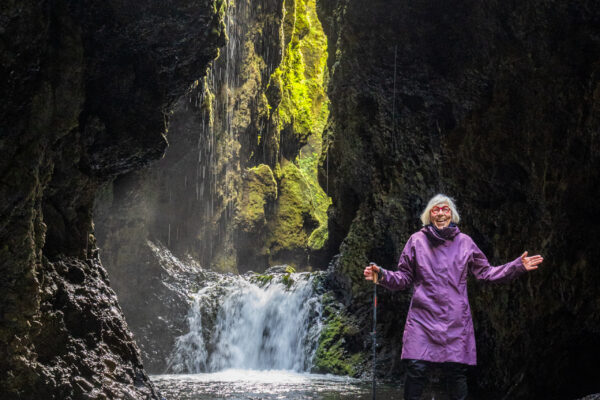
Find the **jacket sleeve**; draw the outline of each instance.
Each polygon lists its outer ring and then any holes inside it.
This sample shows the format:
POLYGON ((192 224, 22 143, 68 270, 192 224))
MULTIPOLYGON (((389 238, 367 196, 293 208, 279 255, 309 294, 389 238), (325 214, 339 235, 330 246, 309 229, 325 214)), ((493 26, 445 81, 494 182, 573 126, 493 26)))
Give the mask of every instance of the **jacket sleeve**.
POLYGON ((469 269, 476 279, 493 282, 507 282, 527 272, 522 262, 520 257, 506 264, 498 266, 491 266, 482 251, 474 243, 472 244, 473 250, 469 262, 469 269))
POLYGON ((388 289, 396 291, 397 290, 403 290, 410 286, 413 280, 415 259, 415 252, 412 243, 412 239, 409 239, 400 257, 396 271, 392 271, 380 268, 381 273, 379 279, 378 284, 388 289))

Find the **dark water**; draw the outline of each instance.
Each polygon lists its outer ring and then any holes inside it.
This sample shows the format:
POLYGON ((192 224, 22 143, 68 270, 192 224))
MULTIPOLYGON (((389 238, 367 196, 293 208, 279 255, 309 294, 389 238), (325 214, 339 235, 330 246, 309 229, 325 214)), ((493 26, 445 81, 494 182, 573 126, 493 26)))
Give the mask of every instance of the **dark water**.
MULTIPOLYGON (((155 375, 150 377, 161 392, 164 398, 168 400, 197 400, 220 399, 243 400, 270 400, 275 399, 298 400, 302 399, 327 400, 363 400, 372 399, 371 388, 373 384, 369 381, 364 381, 347 377, 279 371, 227 370, 222 372, 184 375, 155 375)), ((402 386, 380 383, 377 387, 377 400, 383 400, 402 399, 402 386)), ((428 400, 433 397, 426 396, 428 400)))

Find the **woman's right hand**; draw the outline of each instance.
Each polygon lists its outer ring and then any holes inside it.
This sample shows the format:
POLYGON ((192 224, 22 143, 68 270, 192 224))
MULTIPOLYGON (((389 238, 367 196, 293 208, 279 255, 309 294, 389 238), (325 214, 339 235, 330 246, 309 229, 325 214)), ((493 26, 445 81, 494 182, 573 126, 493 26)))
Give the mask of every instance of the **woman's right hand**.
POLYGON ((364 275, 366 280, 368 280, 372 281, 373 279, 373 272, 376 272, 374 273, 378 274, 380 273, 380 269, 376 264, 372 263, 371 262, 364 270, 364 275))

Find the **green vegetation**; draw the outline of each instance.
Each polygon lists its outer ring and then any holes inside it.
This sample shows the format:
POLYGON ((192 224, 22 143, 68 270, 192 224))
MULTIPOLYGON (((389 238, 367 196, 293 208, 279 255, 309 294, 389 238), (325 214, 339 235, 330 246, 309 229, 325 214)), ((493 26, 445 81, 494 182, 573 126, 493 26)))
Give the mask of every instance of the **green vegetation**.
POLYGON ((303 179, 300 171, 295 164, 289 163, 282 169, 282 177, 279 184, 280 190, 275 217, 270 223, 270 230, 271 234, 268 240, 269 246, 272 251, 303 249, 308 241, 308 235, 304 227, 306 219, 310 218, 311 214, 311 209, 310 204, 304 194, 307 189, 306 183, 303 179))
MULTIPOLYGON (((343 312, 335 309, 330 305, 325 307, 325 314, 329 315, 326 319, 319 341, 317 352, 315 357, 313 371, 320 373, 333 373, 333 374, 354 376, 358 375, 360 366, 364 364, 365 360, 364 354, 360 352, 351 354, 347 351, 345 347, 347 339, 360 334, 359 329, 355 320, 343 312)), ((324 296, 323 303, 328 302, 327 296, 324 296)))
MULTIPOLYGON (((307 151, 305 155, 301 154, 297 159, 303 179, 307 187, 307 191, 304 193, 308 200, 311 206, 313 218, 318 221, 318 226, 310 235, 308 239, 308 246, 312 249, 319 249, 323 247, 328 237, 328 223, 327 211, 331 203, 331 198, 328 197, 319 184, 317 178, 317 172, 319 160, 319 152, 313 151, 314 147, 310 145, 305 146, 307 151)), ((315 136, 314 139, 322 140, 320 135, 315 136)))
POLYGON ((282 89, 282 98, 278 109, 280 125, 280 130, 286 129, 290 125, 301 143, 306 143, 311 135, 321 136, 329 113, 329 101, 325 93, 324 82, 324 76, 326 72, 327 48, 327 41, 317 16, 315 0, 295 0, 295 24, 285 51, 281 66, 273 73, 274 79, 280 80, 282 89))
POLYGON ((260 286, 264 286, 269 283, 270 283, 274 276, 271 274, 257 274, 251 278, 251 280, 260 284, 260 286))
MULTIPOLYGON (((233 127, 246 127, 255 121, 263 121, 269 128, 258 129, 257 143, 249 157, 253 162, 255 153, 264 152, 259 164, 243 171, 241 179, 229 178, 227 190, 219 188, 218 193, 226 202, 225 193, 235 193, 234 227, 243 239, 238 241, 237 246, 244 246, 243 253, 249 255, 249 262, 272 264, 286 262, 304 266, 311 251, 321 249, 328 239, 327 213, 331 200, 318 183, 318 170, 323 144, 323 131, 329 115, 329 101, 326 94, 327 70, 327 40, 317 16, 315 0, 286 0, 283 24, 282 58, 278 67, 271 73, 268 86, 264 92, 256 95, 261 89, 261 73, 265 68, 265 60, 256 52, 252 41, 263 28, 261 24, 249 25, 250 31, 245 42, 241 74, 243 84, 235 92, 236 103, 240 104, 233 118, 233 127), (256 115, 244 111, 256 106, 256 115)), ((221 166, 237 157, 229 155, 240 151, 240 140, 219 137, 217 147, 221 166)), ((211 118, 214 99, 211 93, 204 93, 205 105, 211 118)))
POLYGON ((265 210, 265 206, 269 201, 273 202, 277 197, 277 185, 271 168, 263 163, 257 166, 248 169, 243 180, 242 197, 237 206, 238 207, 235 218, 235 222, 239 228, 246 232, 251 232, 261 228, 266 225, 265 210))
POLYGON ((286 267, 285 271, 288 275, 296 272, 296 269, 294 267, 290 266, 286 266, 286 267))
POLYGON ((319 185, 317 176, 322 144, 322 135, 329 113, 329 101, 325 92, 327 49, 327 41, 317 16, 315 0, 297 0, 286 3, 286 13, 284 24, 285 53, 280 66, 271 75, 270 85, 275 88, 279 95, 274 97, 280 102, 275 110, 280 132, 287 132, 286 140, 293 140, 299 151, 294 160, 283 160, 279 182, 280 193, 276 215, 272 225, 271 248, 274 252, 283 250, 318 249, 322 248, 328 238, 327 217, 327 210, 331 203, 330 199, 319 185))
POLYGON ((283 283, 289 288, 293 285, 294 281, 290 274, 292 274, 296 272, 295 268, 291 266, 287 266, 285 270, 286 273, 282 278, 283 283))

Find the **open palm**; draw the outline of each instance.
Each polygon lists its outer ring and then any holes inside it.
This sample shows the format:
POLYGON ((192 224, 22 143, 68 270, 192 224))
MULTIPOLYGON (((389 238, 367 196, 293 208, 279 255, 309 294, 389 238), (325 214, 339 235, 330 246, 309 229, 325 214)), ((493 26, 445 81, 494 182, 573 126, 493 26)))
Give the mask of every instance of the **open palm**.
POLYGON ((523 264, 528 271, 529 271, 537 269, 539 264, 543 262, 543 257, 540 255, 535 255, 527 258, 528 252, 526 251, 521 255, 521 259, 523 264))

